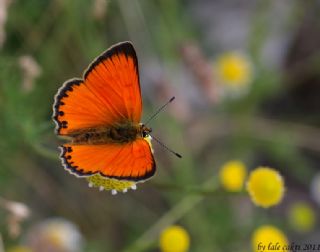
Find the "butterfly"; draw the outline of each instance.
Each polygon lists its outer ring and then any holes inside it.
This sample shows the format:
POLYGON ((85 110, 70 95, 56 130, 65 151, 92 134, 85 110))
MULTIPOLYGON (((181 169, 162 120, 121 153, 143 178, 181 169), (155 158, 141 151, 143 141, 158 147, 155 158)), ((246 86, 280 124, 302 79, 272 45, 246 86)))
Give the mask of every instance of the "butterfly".
POLYGON ((102 189, 112 190, 113 195, 119 190, 125 191, 130 187, 134 189, 137 182, 145 181, 155 174, 156 168, 150 137, 151 129, 140 123, 142 112, 142 101, 139 77, 138 62, 135 50, 131 42, 122 42, 113 46, 104 52, 93 61, 85 71, 82 78, 74 78, 66 81, 58 91, 55 97, 53 108, 53 119, 56 124, 55 133, 66 138, 70 141, 60 146, 61 151, 60 158, 65 169, 79 177, 86 177, 89 182, 89 186, 98 186, 102 189))

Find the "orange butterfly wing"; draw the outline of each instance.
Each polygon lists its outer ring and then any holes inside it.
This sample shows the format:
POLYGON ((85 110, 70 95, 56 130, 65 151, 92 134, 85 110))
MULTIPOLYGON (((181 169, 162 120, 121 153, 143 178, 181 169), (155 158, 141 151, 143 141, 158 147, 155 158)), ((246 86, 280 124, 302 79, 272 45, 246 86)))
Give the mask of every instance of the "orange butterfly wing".
POLYGON ((124 144, 92 145, 78 145, 66 144, 62 146, 61 158, 62 158, 65 169, 80 176, 85 176, 99 173, 103 176, 111 178, 130 180, 137 181, 144 180, 152 176, 155 172, 155 162, 149 145, 147 141, 143 139, 138 139, 134 141, 124 144))
MULTIPOLYGON (((115 125, 118 123, 128 122, 135 124, 140 122, 142 110, 142 101, 139 80, 138 63, 135 51, 130 42, 123 42, 112 47, 95 59, 85 72, 83 79, 72 79, 64 83, 58 92, 55 98, 53 118, 56 124, 56 131, 58 135, 71 135, 97 127, 103 127, 115 125)), ((66 169, 79 176, 88 176, 97 173, 107 177, 137 181, 146 179, 152 176, 155 172, 155 162, 148 142, 142 138, 137 138, 135 141, 126 143, 87 145, 66 144, 62 146, 61 157, 63 163, 66 169)))
POLYGON ((104 125, 102 126, 113 125, 120 122, 127 121, 136 123, 140 122, 142 110, 142 102, 139 82, 138 65, 136 54, 131 42, 123 42, 112 47, 96 58, 86 71, 83 80, 79 79, 72 79, 65 82, 58 92, 55 98, 53 118, 56 123, 56 132, 60 135, 67 135, 84 129, 104 125))

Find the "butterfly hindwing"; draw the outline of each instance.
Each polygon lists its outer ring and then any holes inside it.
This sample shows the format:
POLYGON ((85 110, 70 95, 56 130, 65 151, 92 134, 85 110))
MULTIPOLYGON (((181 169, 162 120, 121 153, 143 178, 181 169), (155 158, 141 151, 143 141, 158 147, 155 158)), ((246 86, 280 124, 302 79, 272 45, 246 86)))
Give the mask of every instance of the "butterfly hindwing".
POLYGON ((96 58, 86 71, 83 79, 72 79, 64 83, 58 92, 55 98, 53 119, 56 123, 56 132, 60 135, 69 135, 80 130, 97 127, 102 125, 106 126, 125 121, 130 121, 136 123, 140 123, 142 108, 142 103, 139 79, 137 58, 134 48, 130 42, 122 42, 112 47, 96 58))
POLYGON ((103 176, 116 179, 138 181, 145 180, 154 175, 156 167, 154 159, 148 142, 141 138, 129 143, 123 144, 93 145, 78 145, 66 144, 61 147, 61 158, 66 169, 72 173, 81 176, 87 176, 99 173, 103 176))

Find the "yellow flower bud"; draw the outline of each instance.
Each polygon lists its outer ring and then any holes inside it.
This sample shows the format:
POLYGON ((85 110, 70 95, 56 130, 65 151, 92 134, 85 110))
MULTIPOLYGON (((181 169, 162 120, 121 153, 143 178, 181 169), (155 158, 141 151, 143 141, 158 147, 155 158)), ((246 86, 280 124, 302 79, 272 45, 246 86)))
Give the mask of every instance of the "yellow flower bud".
POLYGON ((302 202, 297 202, 292 205, 289 210, 288 216, 289 222, 293 229, 294 229, 299 232, 307 232, 312 230, 315 225, 316 217, 315 213, 313 209, 309 204, 302 202))
POLYGON ((247 190, 253 202, 258 206, 267 208, 279 204, 283 197, 284 193, 284 183, 283 179, 279 173, 279 172, 273 169, 266 167, 259 167, 252 171, 249 176, 247 183, 247 190))
POLYGON ((273 226, 267 225, 263 226, 262 226, 255 230, 252 236, 252 241, 253 251, 259 252, 264 251, 264 252, 275 251, 287 251, 288 244, 288 240, 286 236, 282 231, 277 228, 273 226))
POLYGON ((171 226, 163 230, 160 236, 160 248, 162 252, 187 252, 189 248, 190 241, 190 237, 185 229, 179 226, 171 226))
POLYGON ((238 192, 242 190, 245 178, 247 173, 246 170, 247 170, 245 165, 240 161, 234 160, 236 161, 230 161, 226 163, 221 167, 219 175, 220 181, 224 189, 231 192, 238 192))
POLYGON ((232 87, 240 87, 247 86, 252 80, 253 71, 252 70, 252 66, 248 58, 243 54, 239 52, 228 52, 223 54, 217 59, 216 66, 216 73, 219 79, 221 84, 226 85, 232 87))

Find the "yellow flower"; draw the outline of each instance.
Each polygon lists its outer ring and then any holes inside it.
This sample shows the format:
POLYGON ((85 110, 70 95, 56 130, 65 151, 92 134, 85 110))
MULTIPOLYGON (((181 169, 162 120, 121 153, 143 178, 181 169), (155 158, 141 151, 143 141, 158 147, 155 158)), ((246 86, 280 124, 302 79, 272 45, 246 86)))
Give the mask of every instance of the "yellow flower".
POLYGON ((162 252, 184 252, 188 251, 190 243, 190 238, 186 230, 183 228, 179 226, 171 226, 163 230, 160 236, 160 248, 162 252))
POLYGON ((279 204, 283 197, 284 193, 284 182, 279 172, 273 169, 266 167, 259 167, 252 171, 249 176, 247 183, 247 190, 252 200, 257 206, 261 206, 267 208, 279 204))
POLYGON ((265 225, 266 226, 262 226, 255 230, 252 236, 252 242, 253 250, 257 252, 261 252, 262 251, 266 252, 271 251, 282 251, 287 251, 288 245, 288 240, 286 236, 282 231, 277 228, 273 226, 265 225))
POLYGON ((237 192, 242 190, 244 182, 246 175, 246 167, 241 161, 233 160, 235 161, 230 161, 226 163, 221 167, 219 175, 221 184, 225 189, 226 190, 232 192, 237 192))
POLYGON ((7 251, 10 252, 32 252, 34 251, 29 248, 24 246, 16 246, 11 248, 7 251))
POLYGON ((315 213, 313 209, 309 204, 302 202, 299 202, 295 203, 290 207, 288 216, 290 225, 297 231, 302 232, 307 232, 312 230, 315 225, 315 222, 316 218, 315 213))
POLYGON ((124 192, 128 192, 126 191, 131 188, 131 189, 135 190, 136 188, 136 183, 132 181, 123 180, 119 180, 110 178, 104 177, 99 174, 94 174, 94 175, 87 177, 86 178, 89 183, 89 187, 98 187, 100 191, 107 190, 111 190, 111 192, 114 196, 118 191, 124 192))
POLYGON ((216 65, 216 72, 217 76, 222 84, 232 87, 242 87, 248 85, 252 81, 253 73, 252 66, 248 58, 244 54, 235 51, 222 54, 217 60, 216 65))

